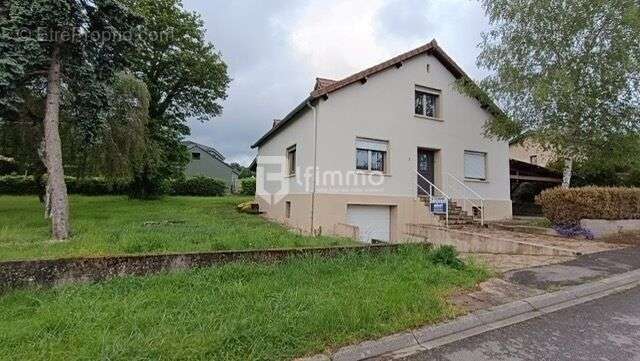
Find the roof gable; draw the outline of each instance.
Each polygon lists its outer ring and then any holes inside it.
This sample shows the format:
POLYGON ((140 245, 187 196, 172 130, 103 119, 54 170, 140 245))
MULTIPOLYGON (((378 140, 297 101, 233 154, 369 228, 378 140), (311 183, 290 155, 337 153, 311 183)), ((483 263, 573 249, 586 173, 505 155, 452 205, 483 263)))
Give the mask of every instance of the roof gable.
POLYGON ((200 149, 215 158, 223 162, 224 162, 225 158, 223 154, 218 151, 214 148, 190 141, 184 141, 182 142, 185 146, 190 147, 196 147, 200 149))
MULTIPOLYGON (((276 134, 290 122, 294 120, 296 115, 301 111, 305 109, 308 103, 319 99, 328 97, 330 94, 354 83, 359 82, 366 82, 367 78, 373 75, 393 67, 400 68, 404 62, 423 54, 428 54, 437 58, 456 79, 465 78, 471 80, 465 72, 441 49, 434 38, 428 43, 410 51, 399 55, 381 63, 354 74, 338 81, 321 78, 316 78, 316 83, 313 90, 307 98, 274 127, 253 144, 252 148, 258 147, 276 134)), ((497 106, 493 103, 489 104, 482 104, 482 100, 480 105, 484 108, 490 108, 492 112, 501 112, 497 106)))

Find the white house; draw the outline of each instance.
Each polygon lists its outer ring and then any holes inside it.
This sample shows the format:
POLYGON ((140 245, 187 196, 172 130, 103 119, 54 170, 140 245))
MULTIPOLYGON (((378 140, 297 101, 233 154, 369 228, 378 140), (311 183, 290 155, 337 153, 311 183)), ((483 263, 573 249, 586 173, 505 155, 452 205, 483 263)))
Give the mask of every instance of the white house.
POLYGON ((511 207, 509 183, 509 143, 483 137, 483 125, 493 114, 477 100, 460 93, 454 83, 466 75, 434 40, 425 45, 341 80, 317 79, 315 87, 309 96, 252 146, 258 148, 256 200, 265 216, 306 232, 356 236, 362 240, 400 241, 407 224, 434 224, 468 220, 473 214, 477 221, 511 218, 511 207), (437 215, 438 207, 449 203, 447 214, 437 215))

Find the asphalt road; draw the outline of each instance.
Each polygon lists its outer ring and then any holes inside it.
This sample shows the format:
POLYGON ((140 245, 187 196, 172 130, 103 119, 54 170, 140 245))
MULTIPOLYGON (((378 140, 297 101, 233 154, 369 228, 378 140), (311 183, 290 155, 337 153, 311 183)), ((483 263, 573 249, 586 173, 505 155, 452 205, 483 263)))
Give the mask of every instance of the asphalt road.
POLYGON ((625 292, 610 296, 511 326, 493 331, 463 340, 403 359, 403 361, 449 360, 468 360, 472 361, 491 360, 507 360, 511 361, 522 360, 612 360, 640 360, 640 287, 625 292))

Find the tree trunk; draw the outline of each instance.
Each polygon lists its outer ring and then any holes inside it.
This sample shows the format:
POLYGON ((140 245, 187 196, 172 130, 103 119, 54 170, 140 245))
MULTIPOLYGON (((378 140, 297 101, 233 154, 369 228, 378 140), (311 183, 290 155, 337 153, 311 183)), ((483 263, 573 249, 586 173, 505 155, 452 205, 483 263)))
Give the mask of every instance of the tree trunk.
POLYGON ((44 124, 44 148, 45 164, 48 176, 46 190, 46 197, 47 211, 52 223, 52 235, 54 239, 62 240, 68 238, 69 234, 69 211, 67 190, 64 178, 64 174, 62 158, 61 141, 59 131, 59 116, 61 76, 60 49, 57 45, 53 51, 48 76, 44 124))
POLYGON ((568 189, 570 186, 572 174, 573 163, 573 159, 567 156, 564 160, 563 180, 562 187, 563 188, 568 189))

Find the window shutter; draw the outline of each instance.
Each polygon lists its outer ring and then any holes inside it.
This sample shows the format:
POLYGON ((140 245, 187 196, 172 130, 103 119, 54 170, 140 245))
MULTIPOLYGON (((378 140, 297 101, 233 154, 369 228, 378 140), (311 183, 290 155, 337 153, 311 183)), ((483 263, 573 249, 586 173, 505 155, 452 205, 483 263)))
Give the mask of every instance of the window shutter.
POLYGON ((466 151, 464 155, 464 160, 465 178, 478 179, 486 179, 486 154, 477 152, 470 152, 466 151))
POLYGON ((386 142, 367 139, 361 138, 357 138, 356 141, 356 149, 372 150, 386 152, 388 151, 388 143, 386 142))

